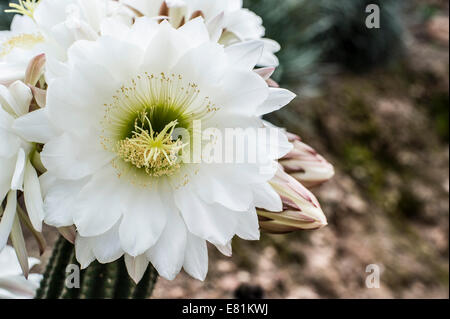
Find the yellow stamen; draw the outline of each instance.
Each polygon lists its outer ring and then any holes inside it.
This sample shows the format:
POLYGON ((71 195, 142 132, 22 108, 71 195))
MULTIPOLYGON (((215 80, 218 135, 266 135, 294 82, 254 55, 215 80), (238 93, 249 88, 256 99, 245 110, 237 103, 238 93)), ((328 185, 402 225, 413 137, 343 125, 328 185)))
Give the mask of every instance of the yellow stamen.
POLYGON ((135 122, 135 129, 132 137, 118 142, 118 148, 117 153, 124 161, 132 164, 138 168, 144 168, 148 175, 158 177, 164 175, 170 175, 181 166, 177 161, 179 153, 187 144, 183 144, 181 140, 172 141, 172 133, 178 123, 177 121, 173 121, 166 125, 164 129, 158 133, 154 132, 150 120, 145 112, 139 118, 141 125, 140 127, 137 119, 135 122), (149 128, 147 131, 143 126, 148 123, 149 128))
POLYGON ((14 8, 5 10, 5 12, 10 13, 16 13, 28 16, 33 19, 34 17, 34 13, 39 3, 39 0, 19 0, 19 4, 13 3, 9 3, 9 7, 14 8))

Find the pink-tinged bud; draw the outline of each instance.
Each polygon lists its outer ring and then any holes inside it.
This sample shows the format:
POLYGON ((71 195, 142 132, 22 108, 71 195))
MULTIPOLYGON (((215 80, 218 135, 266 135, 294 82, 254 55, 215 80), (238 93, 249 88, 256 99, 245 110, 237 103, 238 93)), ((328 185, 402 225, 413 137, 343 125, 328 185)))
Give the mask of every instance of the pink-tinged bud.
POLYGON ((319 185, 331 179, 335 175, 334 167, 311 147, 301 141, 300 137, 291 133, 287 133, 288 139, 294 146, 293 150, 278 162, 282 165, 285 172, 291 175, 305 186, 309 188, 319 185))
POLYGON ((267 67, 263 68, 255 69, 254 72, 261 76, 263 79, 267 81, 273 74, 275 70, 275 68, 273 67, 267 67))
POLYGON ((27 67, 25 75, 24 83, 28 85, 32 92, 35 101, 30 106, 30 112, 35 110, 39 108, 43 108, 46 103, 46 90, 40 88, 40 81, 45 71, 45 67, 46 59, 45 54, 41 54, 34 57, 30 62, 27 67))
MULTIPOLYGON (((34 86, 29 86, 32 92, 34 98, 38 107, 41 108, 45 107, 46 103, 46 97, 47 91, 45 90, 43 90, 34 86)), ((31 112, 34 109, 30 109, 31 112)))
POLYGON ((74 244, 75 244, 76 234, 76 228, 73 226, 68 226, 66 227, 62 227, 58 228, 59 233, 67 240, 71 243, 74 244))
POLYGON ((46 59, 45 54, 42 54, 35 56, 30 62, 27 67, 27 69, 25 75, 25 81, 24 79, 25 84, 32 86, 36 86, 42 75, 44 74, 45 68, 46 59))
POLYGON ((259 222, 261 228, 265 231, 276 234, 288 233, 299 230, 310 230, 322 228, 327 225, 327 221, 318 201, 312 193, 294 178, 286 173, 280 168, 275 177, 270 182, 271 185, 280 196, 284 206, 282 212, 271 212, 263 210, 258 210, 259 222))
POLYGON ((267 67, 265 68, 255 69, 254 72, 261 76, 267 83, 269 87, 279 88, 279 84, 271 78, 275 70, 275 68, 273 67, 267 67))

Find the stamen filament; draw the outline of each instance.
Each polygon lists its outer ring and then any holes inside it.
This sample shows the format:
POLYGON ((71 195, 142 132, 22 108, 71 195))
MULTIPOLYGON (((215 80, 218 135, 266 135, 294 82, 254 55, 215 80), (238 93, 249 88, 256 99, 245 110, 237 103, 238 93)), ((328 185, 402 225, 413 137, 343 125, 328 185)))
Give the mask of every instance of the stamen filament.
POLYGON ((34 13, 39 3, 39 0, 19 0, 19 3, 9 3, 9 7, 13 9, 8 9, 4 11, 7 13, 15 13, 24 15, 28 16, 33 19, 34 19, 34 13))

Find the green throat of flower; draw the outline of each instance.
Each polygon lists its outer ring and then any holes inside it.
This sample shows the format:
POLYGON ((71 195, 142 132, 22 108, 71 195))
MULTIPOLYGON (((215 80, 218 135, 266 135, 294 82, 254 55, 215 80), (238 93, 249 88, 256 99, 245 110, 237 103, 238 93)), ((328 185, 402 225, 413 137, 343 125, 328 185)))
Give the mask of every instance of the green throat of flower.
POLYGON ((181 150, 186 146, 180 139, 174 140, 172 137, 173 131, 178 123, 176 120, 167 124, 161 132, 157 133, 153 130, 151 122, 146 112, 143 112, 140 118, 135 120, 135 129, 132 133, 132 137, 122 140, 117 143, 118 155, 126 162, 130 163, 139 169, 143 168, 148 175, 157 177, 165 175, 169 175, 179 168, 180 164, 178 160, 178 156, 181 150), (148 128, 145 128, 144 123, 148 125, 148 128))
POLYGON ((113 97, 112 103, 105 104, 106 110, 103 125, 102 143, 104 148, 117 154, 117 158, 113 162, 113 166, 119 171, 119 176, 131 173, 133 178, 171 176, 183 165, 181 152, 188 151, 191 144, 193 120, 202 120, 208 117, 218 110, 208 97, 202 95, 197 85, 184 81, 182 76, 173 74, 169 76, 163 73, 157 75, 145 73, 131 80, 129 84, 121 87, 113 97), (180 135, 178 129, 182 131, 180 135))

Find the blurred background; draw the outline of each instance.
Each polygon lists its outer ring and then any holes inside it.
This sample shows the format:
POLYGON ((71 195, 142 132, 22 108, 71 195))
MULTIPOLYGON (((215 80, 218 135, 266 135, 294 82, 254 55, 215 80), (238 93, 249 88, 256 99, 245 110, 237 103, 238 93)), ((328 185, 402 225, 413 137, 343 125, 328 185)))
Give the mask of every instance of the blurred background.
MULTIPOLYGON (((299 135, 335 165, 336 175, 332 181, 314 190, 328 216, 329 226, 321 230, 279 236, 263 234, 260 242, 248 242, 237 239, 233 242, 234 253, 232 258, 224 257, 214 249, 210 248, 210 270, 205 284, 182 274, 171 282, 160 278, 154 293, 155 298, 231 298, 235 297, 298 298, 449 298, 449 5, 447 0, 245 0, 245 5, 263 18, 268 37, 277 40, 283 48, 279 55, 281 65, 275 76, 276 81, 300 95, 291 105, 266 119, 299 135), (371 3, 378 4, 381 10, 381 29, 366 29, 366 6, 371 3), (380 289, 366 288, 366 266, 376 264, 381 268, 380 289)), ((8 29, 11 16, 2 13, 9 1, 0 0, 0 29, 8 29)), ((57 235, 46 229, 50 248, 57 235)), ((30 238, 29 248, 37 257, 35 243, 30 238)), ((49 248, 43 258, 44 264, 50 253, 49 248)))

